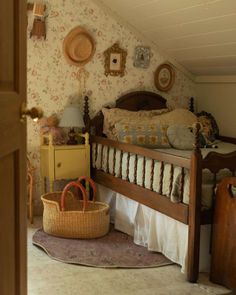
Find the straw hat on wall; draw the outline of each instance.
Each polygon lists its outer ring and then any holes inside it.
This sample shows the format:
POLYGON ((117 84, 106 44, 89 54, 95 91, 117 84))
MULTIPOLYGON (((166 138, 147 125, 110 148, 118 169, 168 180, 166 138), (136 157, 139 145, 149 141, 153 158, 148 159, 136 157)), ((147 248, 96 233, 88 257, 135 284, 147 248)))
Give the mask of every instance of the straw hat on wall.
POLYGON ((93 39, 89 33, 83 28, 79 26, 77 26, 68 33, 63 42, 63 52, 66 59, 70 64, 78 66, 82 66, 91 60, 95 52, 95 43, 93 39))

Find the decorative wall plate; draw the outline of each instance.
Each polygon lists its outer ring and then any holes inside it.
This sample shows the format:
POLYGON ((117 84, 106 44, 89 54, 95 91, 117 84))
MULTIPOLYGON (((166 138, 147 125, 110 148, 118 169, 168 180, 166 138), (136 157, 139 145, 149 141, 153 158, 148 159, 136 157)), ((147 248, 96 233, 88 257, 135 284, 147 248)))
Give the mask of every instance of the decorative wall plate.
POLYGON ((126 61, 127 51, 124 50, 120 48, 118 43, 114 43, 112 47, 108 48, 104 53, 105 59, 105 75, 108 76, 108 75, 115 76, 124 76, 125 67, 126 61))
POLYGON ((148 68, 148 67, 150 63, 150 49, 151 48, 142 46, 138 46, 135 48, 134 61, 134 66, 137 67, 144 68, 148 68))
POLYGON ((161 91, 167 91, 171 89, 174 83, 175 79, 175 72, 173 68, 170 64, 161 64, 156 70, 154 74, 154 80, 156 88, 161 91))

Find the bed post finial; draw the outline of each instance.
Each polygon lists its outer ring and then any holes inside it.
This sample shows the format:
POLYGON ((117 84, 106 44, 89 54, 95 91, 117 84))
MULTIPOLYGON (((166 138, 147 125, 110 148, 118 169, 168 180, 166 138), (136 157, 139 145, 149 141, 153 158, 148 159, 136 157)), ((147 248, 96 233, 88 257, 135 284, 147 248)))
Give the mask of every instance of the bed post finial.
POLYGON ((88 132, 89 132, 90 126, 90 122, 89 107, 89 100, 88 96, 85 96, 84 99, 84 115, 83 117, 85 125, 85 131, 88 132))
POLYGON ((189 110, 190 112, 194 113, 194 97, 190 97, 189 104, 189 110))

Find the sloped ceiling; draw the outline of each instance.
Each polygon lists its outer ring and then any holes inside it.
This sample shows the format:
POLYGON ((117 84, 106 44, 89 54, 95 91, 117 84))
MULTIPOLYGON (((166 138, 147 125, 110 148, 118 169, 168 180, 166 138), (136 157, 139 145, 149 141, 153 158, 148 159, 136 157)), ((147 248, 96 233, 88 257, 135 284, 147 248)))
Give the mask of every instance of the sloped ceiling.
POLYGON ((153 41, 156 45, 170 56, 174 58, 191 73, 198 76, 205 75, 236 75, 236 0, 100 0, 107 6, 149 39, 153 41))

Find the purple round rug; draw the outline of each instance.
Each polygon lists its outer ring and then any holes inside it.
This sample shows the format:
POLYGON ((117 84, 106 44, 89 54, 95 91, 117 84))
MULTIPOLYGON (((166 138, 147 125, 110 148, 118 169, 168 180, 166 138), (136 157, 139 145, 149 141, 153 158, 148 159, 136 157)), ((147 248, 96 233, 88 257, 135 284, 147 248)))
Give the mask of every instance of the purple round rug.
POLYGON ((80 239, 68 239, 55 237, 47 234, 41 229, 40 229, 35 232, 32 239, 34 244, 40 247, 52 258, 62 262, 90 266, 108 268, 134 268, 157 267, 171 264, 173 263, 160 253, 148 251, 147 248, 134 244, 133 237, 129 236, 126 234, 113 229, 105 236, 100 238, 84 240, 80 239))

